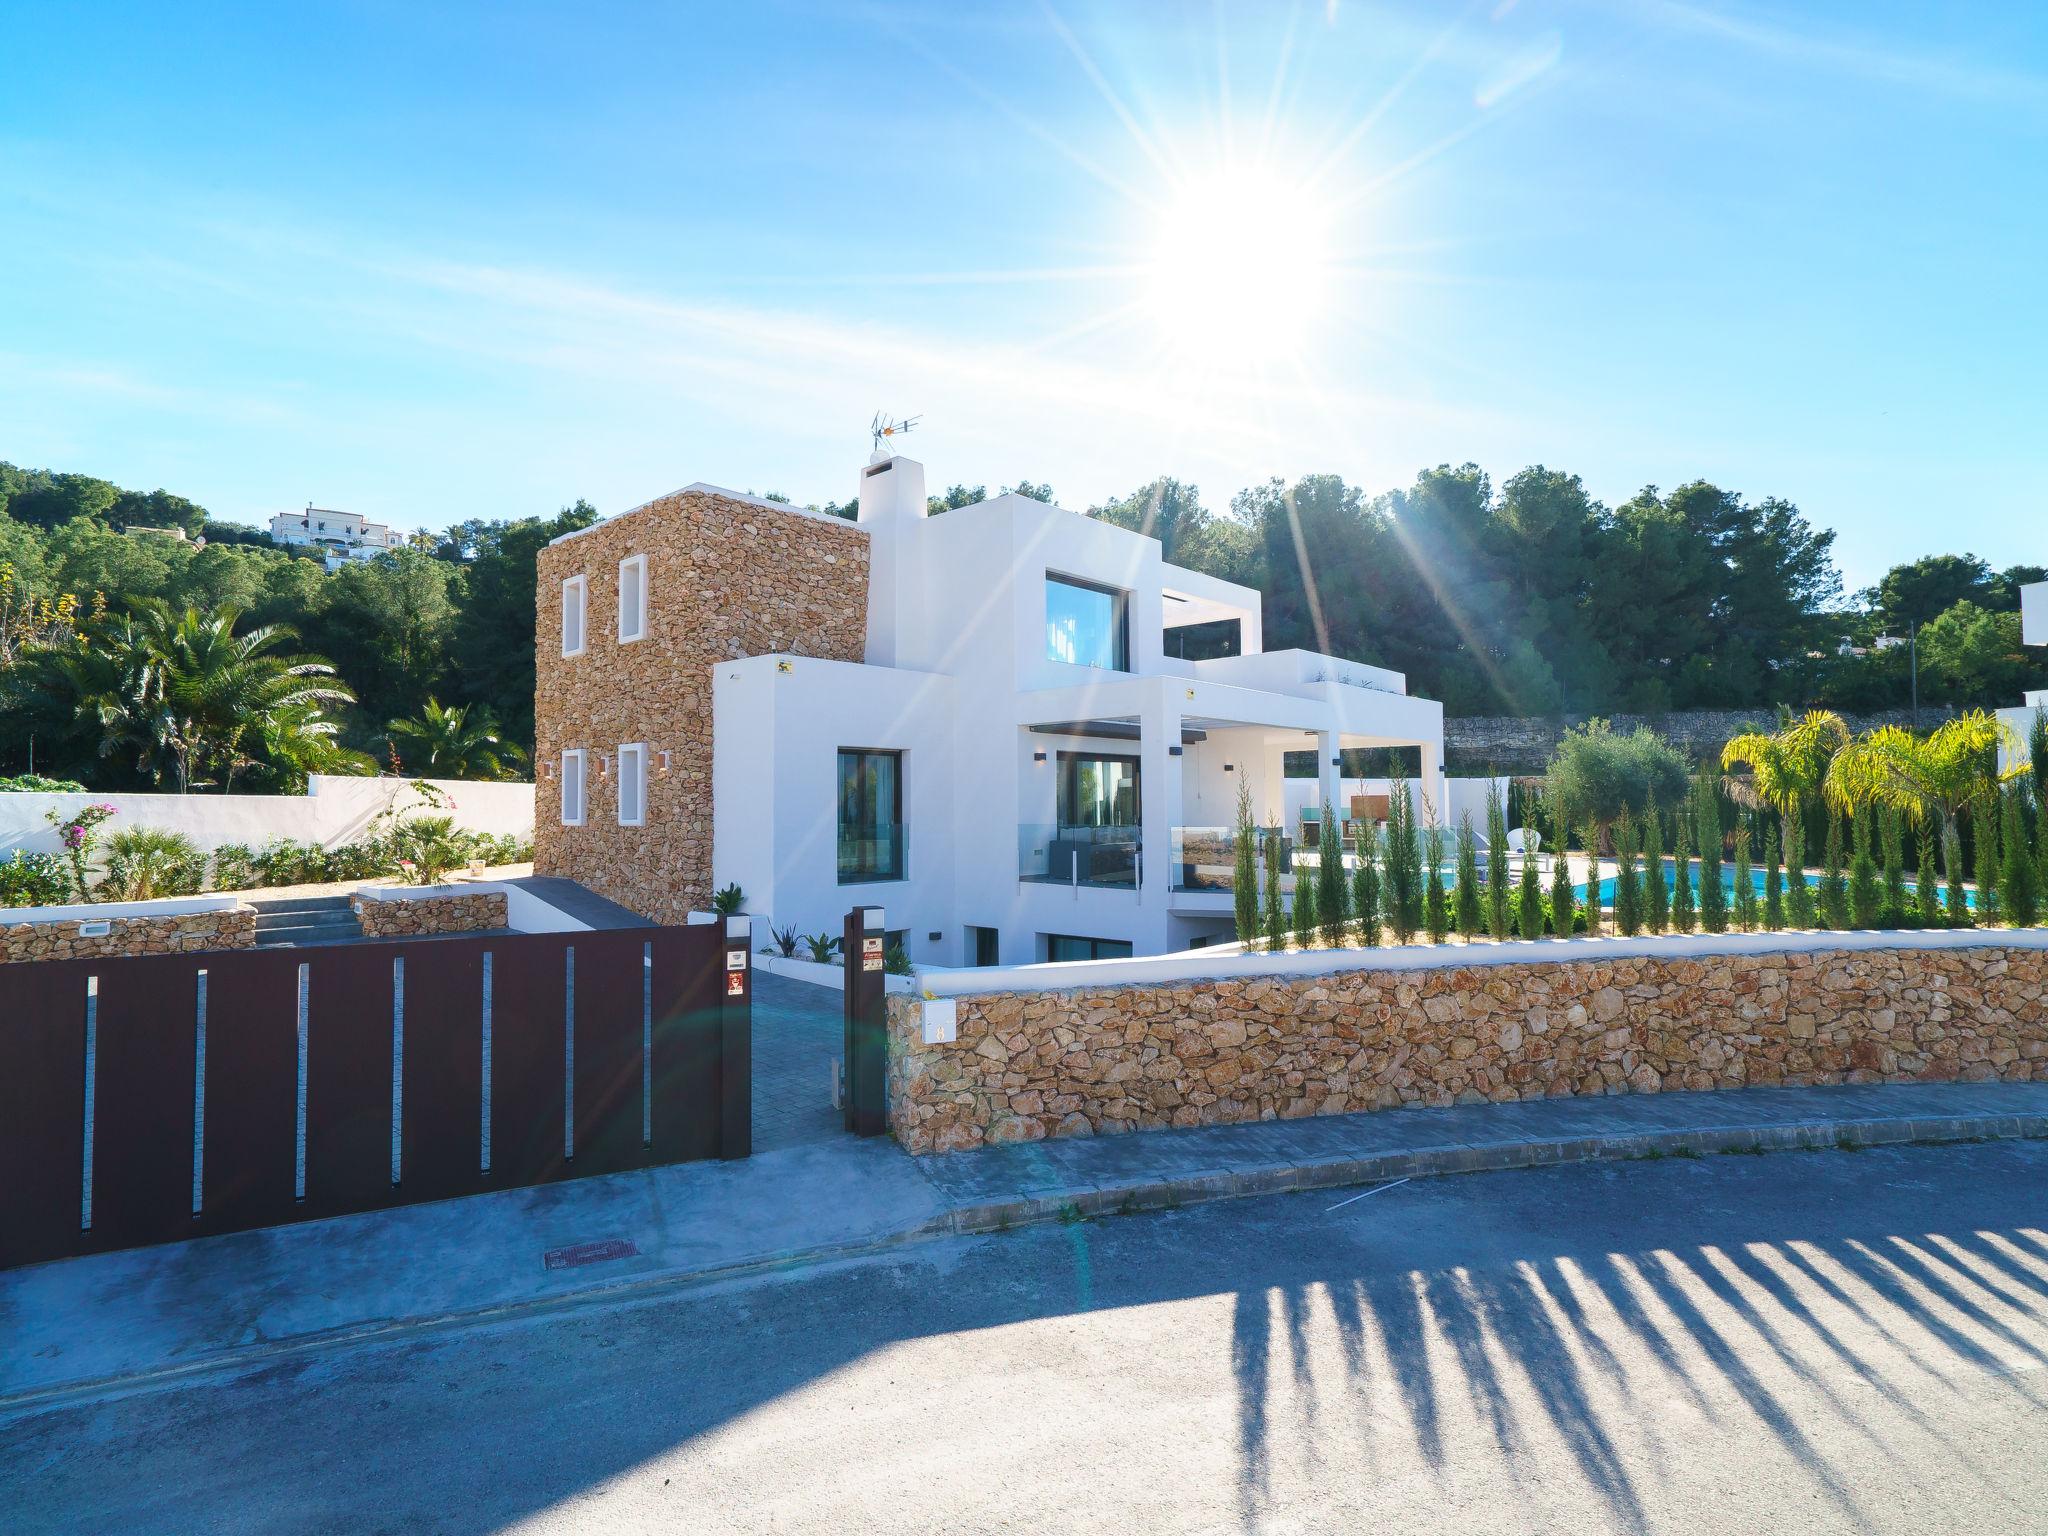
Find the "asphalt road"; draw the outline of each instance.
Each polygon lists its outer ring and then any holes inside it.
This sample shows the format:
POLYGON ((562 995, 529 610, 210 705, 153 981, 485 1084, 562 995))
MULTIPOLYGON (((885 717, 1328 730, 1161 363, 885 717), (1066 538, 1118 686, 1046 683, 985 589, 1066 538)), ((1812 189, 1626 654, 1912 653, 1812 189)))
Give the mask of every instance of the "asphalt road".
POLYGON ((1295 1195, 954 1242, 614 1307, 328 1353, 251 1374, 0 1420, 0 1526, 27 1531, 1029 1531, 1729 1532, 1734 1531, 2048 1531, 2048 1145, 2031 1143, 1658 1161, 1415 1181, 1340 1205, 1353 1192, 1295 1195))

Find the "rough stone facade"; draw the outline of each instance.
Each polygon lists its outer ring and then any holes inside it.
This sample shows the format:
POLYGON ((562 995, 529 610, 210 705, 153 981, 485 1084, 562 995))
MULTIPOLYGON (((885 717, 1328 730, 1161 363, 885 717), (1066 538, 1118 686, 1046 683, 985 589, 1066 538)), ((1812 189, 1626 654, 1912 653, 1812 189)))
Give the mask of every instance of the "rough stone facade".
POLYGON ((9 924, 0 928, 0 963, 43 961, 253 948, 256 934, 256 913, 252 907, 241 905, 230 909, 165 915, 109 918, 110 933, 96 937, 81 937, 79 923, 94 921, 89 918, 9 924))
POLYGON ((780 652, 855 662, 863 660, 869 578, 868 535, 855 524, 694 490, 672 494, 545 549, 539 557, 536 656, 536 871, 570 878, 656 921, 681 922, 689 911, 710 906, 712 861, 712 667, 719 661, 780 652), (635 741, 649 744, 645 826, 618 825, 616 748, 635 741), (647 555, 647 638, 622 645, 617 638, 619 562, 637 554, 647 555), (589 754, 586 814, 581 827, 561 825, 559 771, 563 750, 581 747, 589 754), (587 577, 586 648, 579 657, 562 656, 561 589, 577 573, 587 577))
POLYGON ((354 899, 351 903, 365 938, 378 939, 499 930, 508 927, 507 898, 503 891, 432 895, 413 899, 354 899))
POLYGON ((920 1043, 918 998, 890 998, 891 1127, 912 1153, 1061 1136, 1563 1095, 1883 1081, 2048 1079, 2048 950, 1987 944, 1972 947, 1856 949, 1397 969, 1364 967, 1322 975, 1197 981, 1110 989, 966 996, 957 999, 957 1040, 940 1046, 920 1043))
MULTIPOLYGON (((1483 775, 1489 772, 1529 775, 1544 773, 1565 730, 1584 724, 1589 715, 1534 717, 1479 717, 1447 718, 1444 723, 1446 772, 1456 775, 1483 775)), ((1754 725, 1773 726, 1776 714, 1769 707, 1746 711, 1682 711, 1656 715, 1606 715, 1617 732, 1629 733, 1644 724, 1696 760, 1717 759, 1727 739, 1754 725)), ((1914 716, 1909 709, 1843 715, 1851 730, 1860 733, 1885 724, 1911 725, 1914 716)), ((1919 717, 1921 728, 1929 728, 1955 712, 1948 706, 1923 705, 1919 717)))

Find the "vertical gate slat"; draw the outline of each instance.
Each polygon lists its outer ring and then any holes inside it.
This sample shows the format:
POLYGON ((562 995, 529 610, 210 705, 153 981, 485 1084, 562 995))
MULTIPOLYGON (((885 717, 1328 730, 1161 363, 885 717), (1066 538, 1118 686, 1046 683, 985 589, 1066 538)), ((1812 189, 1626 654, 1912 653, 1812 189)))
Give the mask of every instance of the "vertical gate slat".
POLYGON ((659 1164, 719 1156, 719 1108, 723 941, 721 924, 700 924, 652 931, 653 1072, 652 1161, 659 1164))
POLYGON ((493 1154, 490 1184, 497 1188, 540 1183, 563 1177, 566 1167, 563 1152, 565 1009, 564 958, 571 935, 522 935, 516 944, 499 941, 494 951, 493 1154))
POLYGON ((98 980, 95 1068, 92 1228, 82 1246, 88 1252, 170 1241, 194 1235, 192 1200, 197 975, 203 959, 190 955, 127 957, 91 967, 98 980))
POLYGON ((0 1268, 45 1261, 78 1252, 82 1193, 87 962, 53 961, 0 966, 0 991, 7 1001, 0 1013, 0 1170, 0 1268))
POLYGON ((324 946, 297 951, 309 968, 308 996, 306 1194, 301 1213, 309 1219, 395 1204, 398 1196, 391 1183, 391 1110, 393 1033, 393 960, 401 947, 394 944, 324 946))
POLYGON ((586 1176, 646 1166, 648 1160, 643 1140, 643 1027, 645 996, 645 950, 649 929, 629 929, 579 934, 575 940, 575 1175, 586 1176))
MULTIPOLYGON (((446 1198, 475 1192, 484 1187, 481 1165, 483 955, 493 940, 442 939, 407 947, 404 1044, 402 1198, 408 1202, 446 1198)), ((494 987, 500 1000, 503 994, 494 959, 494 987)))
POLYGON ((203 1208, 197 1228, 206 1233, 240 1230, 295 1220, 298 951, 277 948, 208 956, 203 1182, 203 1208))

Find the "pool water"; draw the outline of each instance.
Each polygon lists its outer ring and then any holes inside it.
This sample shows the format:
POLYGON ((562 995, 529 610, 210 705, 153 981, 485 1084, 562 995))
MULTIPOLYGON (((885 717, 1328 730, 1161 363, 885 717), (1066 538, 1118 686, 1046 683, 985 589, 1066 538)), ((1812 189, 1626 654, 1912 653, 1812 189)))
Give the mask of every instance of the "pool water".
MULTIPOLYGON (((1600 882, 1600 895, 1604 905, 1613 905, 1616 880, 1609 876, 1600 882)), ((1766 889, 1766 872, 1754 868, 1751 872, 1752 885, 1759 899, 1764 897, 1766 889)), ((1724 864, 1722 871, 1723 891, 1732 899, 1735 886, 1735 871, 1724 864)), ((1662 866, 1667 891, 1676 891, 1675 865, 1668 861, 1662 866)), ((1976 904, 1974 890, 1965 888, 1966 905, 1973 910, 1976 904)), ((1696 865, 1690 873, 1695 894, 1699 888, 1699 871, 1696 865)), ((1905 884, 1909 899, 1917 891, 1917 882, 1909 879, 1905 884)), ((1817 891, 1820 883, 1819 876, 1808 875, 1806 884, 1817 891)), ((1585 884, 1576 884, 1573 893, 1582 901, 1585 896, 1585 884)), ((1946 888, 1937 884, 1937 895, 1945 897, 1946 888)), ((1785 881, 1789 888, 1792 877, 1788 874, 1785 881)))

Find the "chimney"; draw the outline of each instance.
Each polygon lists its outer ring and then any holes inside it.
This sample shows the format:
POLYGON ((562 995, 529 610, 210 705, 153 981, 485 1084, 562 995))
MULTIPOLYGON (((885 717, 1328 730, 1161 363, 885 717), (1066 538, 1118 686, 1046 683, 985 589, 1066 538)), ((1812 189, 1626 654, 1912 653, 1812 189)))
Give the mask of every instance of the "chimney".
POLYGON ((922 524, 927 514, 924 467, 915 460, 878 454, 861 471, 857 522, 869 532, 870 585, 864 655, 869 665, 896 666, 907 642, 903 630, 917 618, 912 597, 917 592, 922 524))
POLYGON ((925 517, 927 512, 924 465, 899 455, 873 460, 862 469, 859 491, 858 522, 871 524, 925 517))

